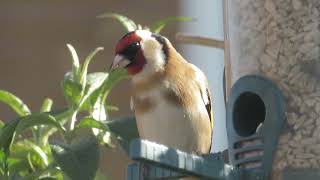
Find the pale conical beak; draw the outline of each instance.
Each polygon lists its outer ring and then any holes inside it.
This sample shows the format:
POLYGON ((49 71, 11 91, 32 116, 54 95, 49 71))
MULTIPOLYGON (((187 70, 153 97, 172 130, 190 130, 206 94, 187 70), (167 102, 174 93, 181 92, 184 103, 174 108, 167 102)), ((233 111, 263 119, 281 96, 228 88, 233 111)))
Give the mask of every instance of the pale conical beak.
POLYGON ((130 65, 130 61, 125 57, 121 55, 116 55, 110 68, 110 70, 112 70, 118 68, 123 68, 127 66, 129 63, 130 65))

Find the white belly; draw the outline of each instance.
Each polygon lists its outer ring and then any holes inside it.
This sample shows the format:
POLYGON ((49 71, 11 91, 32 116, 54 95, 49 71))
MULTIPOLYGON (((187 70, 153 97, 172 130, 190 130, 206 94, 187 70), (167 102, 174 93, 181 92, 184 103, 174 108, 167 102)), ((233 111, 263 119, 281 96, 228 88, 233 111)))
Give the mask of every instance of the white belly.
POLYGON ((181 108, 173 104, 167 102, 160 98, 156 98, 156 104, 151 110, 142 114, 136 114, 137 121, 139 133, 141 138, 146 139, 175 148, 188 152, 194 152, 198 151, 199 147, 197 147, 201 139, 198 131, 199 129, 199 123, 190 120, 190 115, 181 108))

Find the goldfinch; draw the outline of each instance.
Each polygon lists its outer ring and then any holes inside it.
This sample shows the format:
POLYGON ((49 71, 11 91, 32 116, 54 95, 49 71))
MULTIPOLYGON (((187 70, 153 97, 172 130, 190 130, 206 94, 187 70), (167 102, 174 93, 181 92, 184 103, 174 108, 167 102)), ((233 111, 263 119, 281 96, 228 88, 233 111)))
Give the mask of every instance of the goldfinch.
POLYGON ((155 142, 190 153, 201 154, 209 153, 211 145, 213 122, 211 106, 211 100, 207 80, 202 71, 192 64, 188 63, 176 50, 172 45, 168 39, 158 34, 154 34, 147 30, 138 30, 128 33, 120 39, 115 48, 115 58, 110 69, 121 68, 125 68, 131 76, 132 92, 132 104, 134 108, 137 124, 139 134, 141 138, 155 142))

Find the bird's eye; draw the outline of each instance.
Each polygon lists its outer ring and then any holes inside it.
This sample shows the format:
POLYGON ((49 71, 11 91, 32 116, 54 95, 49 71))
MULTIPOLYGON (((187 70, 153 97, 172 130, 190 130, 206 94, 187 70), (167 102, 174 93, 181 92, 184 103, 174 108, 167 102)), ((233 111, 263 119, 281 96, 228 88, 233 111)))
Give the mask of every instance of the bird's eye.
POLYGON ((129 58, 130 59, 134 58, 137 52, 140 48, 140 43, 138 42, 134 42, 127 46, 127 48, 123 49, 125 50, 120 53, 122 54, 129 58))
POLYGON ((127 50, 133 52, 131 51, 135 51, 140 47, 140 43, 139 42, 135 42, 131 44, 127 47, 127 50))

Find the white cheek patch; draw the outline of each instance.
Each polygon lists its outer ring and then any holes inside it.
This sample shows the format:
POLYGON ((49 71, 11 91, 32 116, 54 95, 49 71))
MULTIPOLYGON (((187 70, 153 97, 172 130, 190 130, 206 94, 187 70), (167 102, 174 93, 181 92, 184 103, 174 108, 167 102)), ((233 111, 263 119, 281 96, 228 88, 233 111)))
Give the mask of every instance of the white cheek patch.
POLYGON ((153 38, 146 40, 142 45, 142 50, 143 48, 144 55, 147 60, 147 64, 148 62, 154 70, 158 70, 163 68, 165 64, 165 56, 162 50, 162 45, 154 38, 153 38))
POLYGON ((152 35, 150 31, 144 30, 138 30, 136 33, 142 38, 141 43, 140 41, 142 50, 147 62, 146 63, 142 71, 141 72, 137 74, 135 79, 139 79, 147 77, 152 74, 156 72, 158 72, 164 69, 165 61, 165 56, 162 50, 162 44, 159 43, 155 38, 150 35, 152 35))

